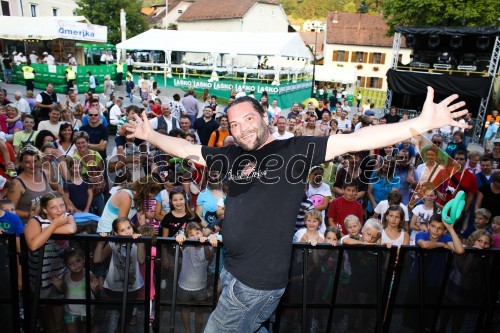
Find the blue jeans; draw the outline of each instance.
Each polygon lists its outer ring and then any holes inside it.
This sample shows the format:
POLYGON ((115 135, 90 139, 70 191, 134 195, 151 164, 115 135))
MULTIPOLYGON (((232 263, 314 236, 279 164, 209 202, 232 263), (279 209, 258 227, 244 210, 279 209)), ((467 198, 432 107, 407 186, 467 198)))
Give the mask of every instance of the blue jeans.
POLYGON ((4 73, 4 79, 5 83, 6 83, 10 84, 12 79, 12 70, 8 69, 5 69, 3 73, 4 73))
POLYGON ((272 315, 278 304, 280 299, 286 289, 284 288, 273 290, 260 290, 251 288, 243 284, 233 276, 224 268, 220 275, 222 287, 222 293, 219 298, 217 307, 211 315, 204 330, 205 333, 219 333, 224 332, 239 333, 268 332, 262 325, 272 315))
POLYGON ((130 100, 130 103, 133 103, 133 92, 129 92, 131 93, 127 93, 128 96, 130 100))
POLYGON ((192 115, 188 114, 187 115, 189 118, 191 122, 190 128, 193 128, 195 120, 196 120, 196 115, 192 115))

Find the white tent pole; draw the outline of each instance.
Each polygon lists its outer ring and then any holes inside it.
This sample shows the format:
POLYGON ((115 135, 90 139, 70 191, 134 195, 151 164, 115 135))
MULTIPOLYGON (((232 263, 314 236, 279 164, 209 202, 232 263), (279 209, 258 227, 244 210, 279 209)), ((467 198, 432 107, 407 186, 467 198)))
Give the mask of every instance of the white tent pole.
MULTIPOLYGON (((121 34, 121 38, 122 42, 126 41, 126 14, 123 8, 120 11, 120 20, 121 34)), ((121 59, 126 59, 126 53, 125 55, 126 50, 122 48, 121 53, 121 59)), ((117 62, 121 61, 120 60, 120 56, 117 51, 117 62)))

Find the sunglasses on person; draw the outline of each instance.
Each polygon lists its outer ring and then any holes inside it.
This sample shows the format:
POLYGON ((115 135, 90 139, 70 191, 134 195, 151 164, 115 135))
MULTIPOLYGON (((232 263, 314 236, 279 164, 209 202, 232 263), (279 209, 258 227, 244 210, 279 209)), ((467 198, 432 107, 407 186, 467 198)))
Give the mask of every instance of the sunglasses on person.
POLYGON ((98 114, 88 114, 89 117, 97 117, 100 115, 98 114))
POLYGON ((442 143, 442 141, 433 141, 432 140, 433 144, 437 145, 441 145, 442 143))

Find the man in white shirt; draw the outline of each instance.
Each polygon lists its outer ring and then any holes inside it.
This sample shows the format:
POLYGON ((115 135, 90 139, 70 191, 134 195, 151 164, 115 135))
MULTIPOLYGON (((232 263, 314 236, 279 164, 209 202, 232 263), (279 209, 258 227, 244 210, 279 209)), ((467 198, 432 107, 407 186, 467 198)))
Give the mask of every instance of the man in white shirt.
POLYGON ((27 60, 26 56, 22 55, 24 54, 20 52, 18 56, 19 56, 19 62, 22 64, 26 64, 27 62, 27 60))
POLYGON ((70 64, 74 66, 78 65, 77 64, 75 57, 72 54, 68 54, 68 64, 70 64))
POLYGON ((37 57, 36 52, 34 49, 31 54, 29 56, 30 60, 32 64, 34 63, 38 63, 38 55, 37 57))
POLYGON ((100 64, 107 64, 107 57, 106 53, 103 53, 100 58, 100 64))
POLYGON ((43 52, 44 57, 42 61, 48 65, 55 65, 55 58, 51 55, 47 53, 49 52, 43 52))
POLYGON ((343 109, 341 113, 341 115, 340 119, 337 119, 338 123, 338 129, 342 131, 344 133, 350 133, 351 131, 351 121, 348 119, 347 118, 348 111, 347 111, 343 109))
POLYGON ((111 52, 108 51, 106 54, 106 59, 108 63, 108 64, 114 62, 114 57, 111 52))
POLYGON ((15 50, 12 54, 13 58, 13 61, 15 65, 20 65, 20 62, 18 53, 15 50))
POLYGON ((161 107, 162 109, 162 116, 159 116, 149 120, 151 126, 154 130, 158 130, 163 129, 167 131, 168 134, 172 129, 177 128, 179 128, 179 124, 176 118, 172 117, 171 112, 171 110, 168 104, 164 103, 163 103, 161 107))
POLYGON ((342 110, 348 111, 347 112, 348 114, 351 110, 351 108, 348 104, 349 102, 348 100, 344 100, 344 104, 341 106, 342 110))
POLYGON ((115 103, 111 108, 109 114, 110 120, 110 124, 116 126, 123 115, 122 108, 121 108, 123 101, 123 97, 118 97, 115 102, 115 103))
POLYGON ((284 140, 293 137, 294 135, 286 130, 287 125, 287 121, 285 117, 281 116, 280 116, 277 121, 277 131, 276 131, 272 134, 274 138, 275 138, 279 140, 284 140))
POLYGON ((27 99, 23 99, 21 94, 18 90, 18 92, 15 92, 14 97, 15 101, 14 104, 22 115, 27 114, 31 114, 31 110, 29 104, 26 100, 27 99))
POLYGON ((267 109, 274 115, 272 116, 280 116, 281 114, 281 108, 277 106, 277 99, 273 99, 271 106, 267 109))
POLYGON ((49 120, 45 120, 40 122, 38 126, 38 131, 44 130, 48 130, 53 133, 55 137, 59 137, 59 131, 61 123, 60 121, 61 113, 59 108, 57 107, 53 107, 49 113, 49 120))
POLYGON ((131 73, 133 72, 134 60, 133 61, 132 55, 128 54, 128 56, 126 60, 127 67, 127 71, 131 72, 131 73))

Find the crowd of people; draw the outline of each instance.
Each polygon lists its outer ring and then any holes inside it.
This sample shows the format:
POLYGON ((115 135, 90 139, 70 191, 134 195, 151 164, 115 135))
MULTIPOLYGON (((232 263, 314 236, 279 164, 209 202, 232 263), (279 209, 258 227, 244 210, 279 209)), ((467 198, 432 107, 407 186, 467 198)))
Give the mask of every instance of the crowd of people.
MULTIPOLYGON (((91 91, 85 93, 83 101, 73 90, 60 102, 50 82, 39 95, 0 92, 0 167, 1 184, 0 222, 3 232, 24 233, 30 251, 30 269, 40 258, 36 250, 45 245, 40 298, 85 298, 83 252, 79 244, 50 240, 51 234, 98 233, 103 237, 112 234, 127 237, 172 237, 182 245, 186 238, 208 241, 215 247, 223 238, 225 207, 229 180, 224 174, 205 167, 194 158, 190 160, 167 154, 149 142, 127 136, 128 124, 138 118, 147 119, 154 131, 194 144, 212 147, 229 147, 238 144, 232 135, 235 124, 228 122, 227 107, 217 104, 217 97, 206 91, 200 102, 191 89, 182 97, 176 93, 171 99, 161 98, 154 80, 140 79, 136 87, 127 75, 126 88, 129 101, 134 102, 134 92, 138 91, 143 106, 128 105, 122 97, 113 96, 113 88, 105 92, 106 100, 91 91)), ((481 248, 500 247, 500 140, 490 133, 486 141, 484 154, 470 149, 471 129, 447 126, 379 149, 344 154, 330 161, 311 166, 300 207, 289 207, 296 216, 294 241, 315 244, 348 245, 376 244, 387 246, 416 245, 426 249, 444 247, 460 255, 466 246, 481 248), (466 193, 466 204, 462 217, 452 226, 443 222, 440 211, 460 190, 466 193)), ((368 127, 405 121, 394 108, 377 119, 373 104, 352 109, 346 100, 319 100, 317 105, 293 103, 287 115, 282 109, 264 93, 258 102, 266 114, 266 129, 277 141, 299 136, 325 137, 346 135, 368 127)), ((130 272, 124 272, 125 253, 123 244, 102 239, 92 250, 92 271, 90 284, 94 298, 120 298, 126 290, 131 298, 144 299, 145 258, 157 256, 155 248, 149 256, 141 244, 132 245, 130 272), (129 274, 129 286, 124 286, 124 274, 129 274)), ((177 298, 184 304, 200 302, 211 296, 210 277, 213 272, 213 247, 184 247, 177 298)), ((41 323, 47 332, 79 332, 85 324, 85 305, 42 306, 41 323)), ((120 307, 97 313, 100 332, 114 332, 119 322, 120 307)), ((173 271, 172 251, 166 249, 161 255, 165 272, 161 287, 165 289, 173 271)), ((200 333, 204 314, 198 309, 192 309, 195 313, 195 331, 200 333)), ((190 332, 190 307, 184 307, 182 314, 186 332, 190 332)), ((132 322, 137 310, 129 306, 128 323, 132 322)), ((242 98, 243 92, 232 94, 229 102, 242 98)), ((468 114, 458 122, 469 123, 472 116, 468 114)), ((150 298, 154 301, 155 289, 151 282, 150 298)), ((279 193, 283 200, 287 200, 287 193, 279 193)), ((37 275, 31 269, 30 278, 37 275)))

